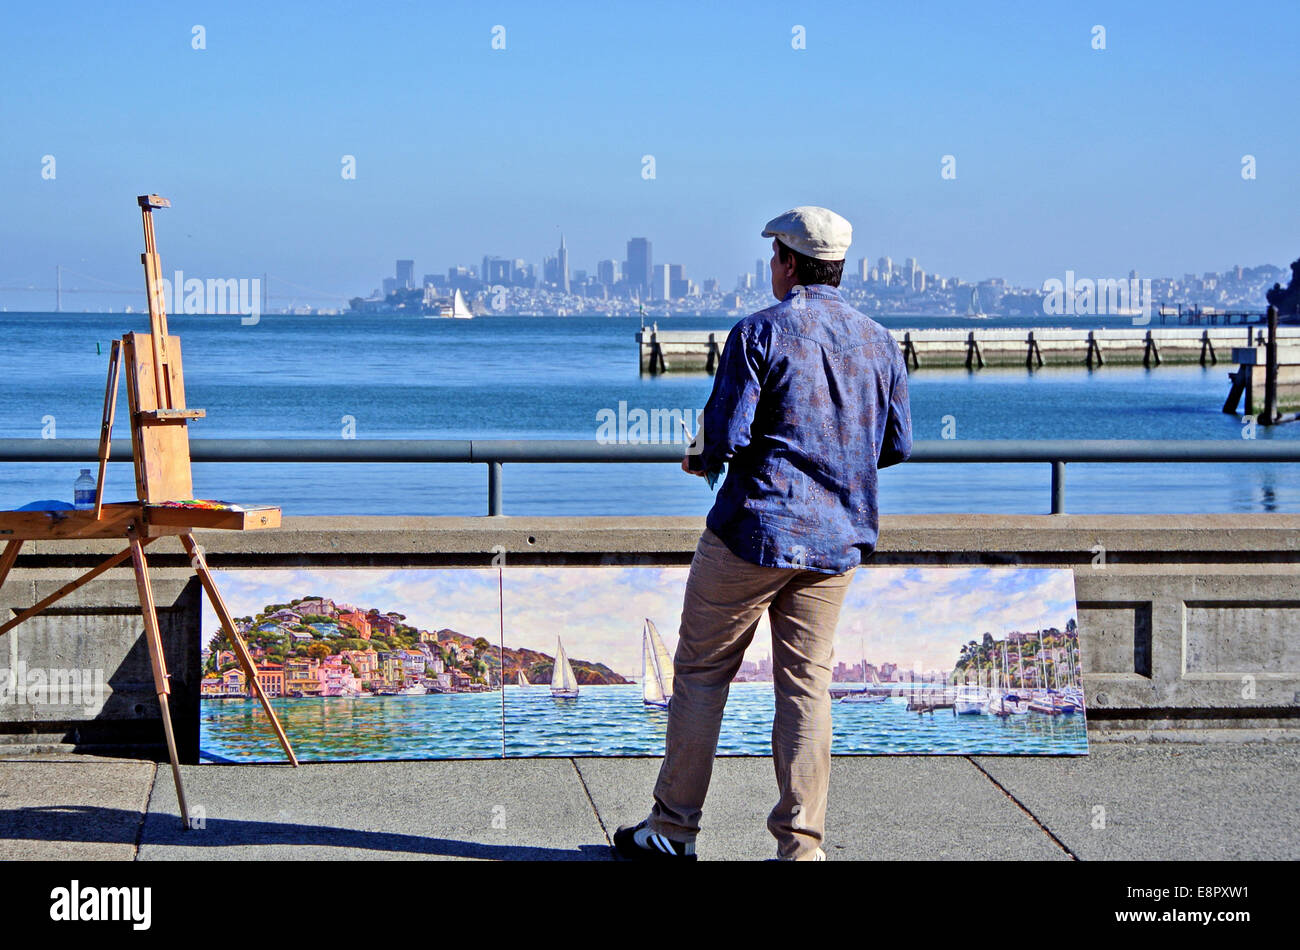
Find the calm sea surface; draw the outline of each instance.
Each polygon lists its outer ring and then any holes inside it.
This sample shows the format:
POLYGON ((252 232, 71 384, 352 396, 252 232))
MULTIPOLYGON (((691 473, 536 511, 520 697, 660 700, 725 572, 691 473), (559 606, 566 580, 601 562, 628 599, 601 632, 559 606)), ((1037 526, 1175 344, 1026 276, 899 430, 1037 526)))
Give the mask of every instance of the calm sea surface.
MULTIPOLYGON (((502 694, 498 692, 394 697, 272 699, 272 703, 301 761, 500 757, 502 753, 502 694)), ((833 754, 1086 754, 1086 727, 1083 715, 955 716, 946 709, 927 716, 907 711, 902 696, 877 704, 833 703, 833 754)), ((578 700, 554 700, 545 684, 505 689, 505 752, 507 756, 662 755, 668 711, 642 704, 640 685, 582 686, 578 700)), ((200 747, 203 760, 221 762, 279 761, 283 756, 258 702, 251 700, 206 700, 200 703, 200 747)), ((725 755, 769 755, 774 695, 768 683, 735 683, 724 712, 718 752, 725 755)))
MULTIPOLYGON (((173 316, 170 328, 183 339, 188 403, 209 413, 191 426, 193 438, 341 438, 350 418, 357 438, 595 438, 599 410, 628 408, 693 410, 703 406, 712 385, 708 375, 640 376, 634 339, 639 319, 497 317, 460 321, 399 317, 318 317, 269 315, 247 328, 234 316, 173 316)), ((1043 370, 917 371, 910 384, 915 438, 940 439, 945 415, 954 417, 957 438, 1241 439, 1242 424, 1219 411, 1227 390, 1228 366, 1043 370)), ((0 313, 0 437, 97 438, 109 342, 126 330, 148 330, 145 315, 0 313)), ((280 504, 288 514, 483 514, 487 508, 484 465, 196 464, 195 493, 201 497, 280 504)), ((1072 512, 1300 511, 1300 476, 1288 465, 1075 465, 1069 466, 1067 508, 1072 512)), ((504 502, 507 514, 705 514, 712 498, 705 485, 668 464, 640 465, 506 465, 504 502)), ((884 512, 1046 512, 1048 504, 1048 465, 904 465, 881 473, 881 507, 884 512)), ((0 508, 49 497, 70 500, 79 465, 0 464, 0 508)), ((890 327, 1042 325, 1042 320, 965 321, 959 318, 882 318, 890 327)), ((135 491, 129 465, 113 464, 108 472, 108 500, 126 500, 135 491)), ((658 321, 664 329, 727 329, 736 318, 671 318, 658 321)), ((1300 424, 1257 430, 1261 440, 1300 438, 1300 424)), ((120 398, 117 435, 126 438, 124 392, 120 398)))

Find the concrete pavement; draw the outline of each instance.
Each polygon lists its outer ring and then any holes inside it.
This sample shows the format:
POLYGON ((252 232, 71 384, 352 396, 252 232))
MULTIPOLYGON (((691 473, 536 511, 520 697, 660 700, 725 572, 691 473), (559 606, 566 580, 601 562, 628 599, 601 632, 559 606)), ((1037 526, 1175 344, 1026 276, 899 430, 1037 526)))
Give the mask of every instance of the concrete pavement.
MULTIPOLYGON (((0 755, 0 859, 213 860, 431 859, 608 860, 608 837, 619 824, 644 818, 659 760, 606 758, 314 764, 301 767, 203 764, 182 768, 190 810, 204 821, 201 829, 183 831, 167 763, 63 754, 0 755)), ((833 859, 1300 859, 1300 737, 1290 734, 1226 741, 1188 733, 1150 742, 1094 741, 1087 757, 837 757, 833 763, 827 853, 833 859)), ((702 860, 763 860, 775 854, 764 820, 776 794, 771 758, 719 759, 698 845, 702 860)))

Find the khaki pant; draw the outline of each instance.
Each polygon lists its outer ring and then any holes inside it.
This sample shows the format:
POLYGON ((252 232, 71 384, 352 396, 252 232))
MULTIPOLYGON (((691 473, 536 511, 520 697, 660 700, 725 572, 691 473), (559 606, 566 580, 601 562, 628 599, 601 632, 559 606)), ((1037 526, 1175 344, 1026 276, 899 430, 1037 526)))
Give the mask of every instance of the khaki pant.
POLYGON ((779 858, 813 859, 823 839, 830 762, 831 702, 829 693, 833 634, 853 571, 838 575, 756 565, 734 555, 719 538, 706 528, 691 563, 674 666, 673 694, 669 707, 665 756, 654 792, 655 803, 649 818, 649 829, 677 841, 695 840, 713 767, 721 721, 730 686, 764 611, 770 610, 775 707, 772 746, 780 799, 768 817, 768 828, 777 840, 779 858))

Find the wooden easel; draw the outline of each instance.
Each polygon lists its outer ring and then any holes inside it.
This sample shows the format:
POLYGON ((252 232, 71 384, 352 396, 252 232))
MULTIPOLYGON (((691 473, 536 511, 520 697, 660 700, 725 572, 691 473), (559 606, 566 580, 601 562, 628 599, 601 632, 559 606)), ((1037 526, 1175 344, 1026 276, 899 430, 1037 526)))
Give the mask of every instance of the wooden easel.
POLYGON ((181 778, 168 698, 170 689, 156 610, 144 548, 160 536, 177 535, 235 653, 291 765, 298 761, 261 685, 251 655, 230 614, 192 531, 199 527, 242 531, 279 526, 281 509, 271 506, 216 506, 193 501, 187 422, 205 415, 204 409, 186 409, 179 338, 168 334, 159 257, 156 249, 152 211, 171 206, 169 201, 156 195, 139 196, 145 239, 144 266, 150 318, 150 334, 128 333, 112 343, 98 454, 98 477, 93 510, 0 512, 0 538, 7 540, 0 558, 0 588, 13 566, 25 540, 77 540, 125 537, 128 547, 1 625, 0 636, 129 558, 132 562, 145 626, 145 635, 183 824, 191 827, 181 778), (116 404, 120 364, 125 361, 137 496, 135 503, 103 504, 103 490, 116 404))

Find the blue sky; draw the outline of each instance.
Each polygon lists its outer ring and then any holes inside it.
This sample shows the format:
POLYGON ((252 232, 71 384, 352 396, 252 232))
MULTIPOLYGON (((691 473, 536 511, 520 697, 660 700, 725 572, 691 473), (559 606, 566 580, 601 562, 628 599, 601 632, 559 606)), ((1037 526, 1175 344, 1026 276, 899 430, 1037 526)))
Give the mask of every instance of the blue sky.
POLYGON ((928 271, 974 279, 997 275, 1031 286, 1071 269, 1082 275, 1174 275, 1265 262, 1284 264, 1300 253, 1300 137, 1292 104, 1299 73, 1300 3, 1279 2, 764 4, 159 3, 10 5, 0 43, 1 286, 51 279, 54 264, 133 288, 139 283, 137 193, 156 190, 175 201, 159 228, 165 269, 207 276, 273 275, 333 294, 368 293, 402 256, 415 258, 417 275, 496 254, 539 262, 566 235, 574 270, 623 256, 628 236, 650 236, 657 262, 684 262, 690 277, 732 280, 768 250, 758 233, 766 219, 797 203, 833 206, 856 226, 850 257, 915 256, 928 271), (944 154, 956 157, 956 180, 939 176, 944 154), (356 180, 339 175, 344 154, 356 157, 356 180), (1241 178, 1242 156, 1256 158, 1257 179, 1241 178), (1106 27, 1106 50, 1091 48, 1094 24, 1106 27), (205 27, 206 50, 191 49, 194 25, 205 27), (806 28, 806 50, 790 47, 795 25, 806 28), (505 26, 506 49, 490 48, 495 25, 505 26), (56 158, 55 180, 40 176, 45 154, 56 158), (645 154, 655 155, 655 179, 640 177, 645 154))

